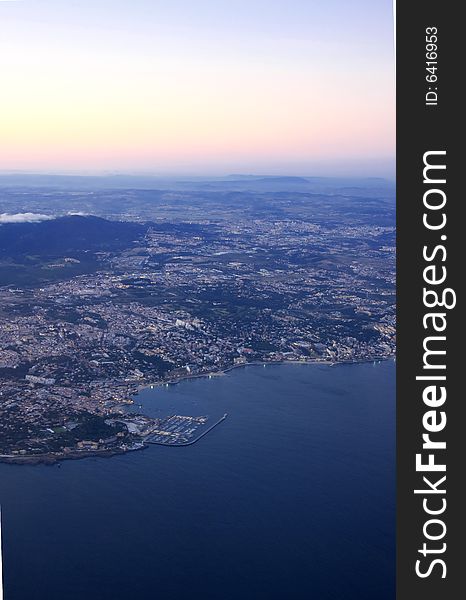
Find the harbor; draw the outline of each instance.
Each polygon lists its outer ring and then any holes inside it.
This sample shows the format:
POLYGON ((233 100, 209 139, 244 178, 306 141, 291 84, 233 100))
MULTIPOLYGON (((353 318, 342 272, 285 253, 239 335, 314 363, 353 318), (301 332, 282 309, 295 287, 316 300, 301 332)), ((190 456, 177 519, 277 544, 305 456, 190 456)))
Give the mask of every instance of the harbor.
POLYGON ((227 412, 222 417, 205 429, 201 428, 208 424, 208 417, 197 417, 174 415, 161 420, 157 429, 145 438, 145 443, 168 446, 188 446, 194 444, 206 435, 226 419, 227 412))

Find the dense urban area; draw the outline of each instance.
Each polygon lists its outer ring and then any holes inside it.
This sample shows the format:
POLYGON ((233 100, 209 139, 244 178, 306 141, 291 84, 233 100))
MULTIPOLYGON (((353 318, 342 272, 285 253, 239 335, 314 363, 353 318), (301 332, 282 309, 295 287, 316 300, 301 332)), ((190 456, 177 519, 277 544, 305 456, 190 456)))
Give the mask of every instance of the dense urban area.
POLYGON ((49 185, 19 186, 14 180, 1 182, 0 196, 0 459, 12 462, 52 461, 95 454, 108 455, 144 447, 148 437, 164 435, 162 423, 129 409, 140 386, 169 384, 183 378, 216 374, 241 365, 279 361, 322 362, 375 361, 395 355, 395 207, 393 191, 382 182, 353 184, 294 178, 233 179, 224 181, 180 182, 165 190, 117 188, 89 188, 79 179, 69 188, 49 185))

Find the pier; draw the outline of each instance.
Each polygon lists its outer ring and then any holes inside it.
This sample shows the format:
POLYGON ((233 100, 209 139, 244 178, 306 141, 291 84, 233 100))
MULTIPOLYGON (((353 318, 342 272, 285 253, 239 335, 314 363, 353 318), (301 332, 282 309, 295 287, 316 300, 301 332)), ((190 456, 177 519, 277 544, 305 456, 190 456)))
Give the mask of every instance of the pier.
MULTIPOLYGON (((163 434, 152 434, 145 439, 145 442, 149 444, 168 446, 175 447, 189 446, 194 444, 197 442, 211 431, 226 419, 228 415, 225 413, 222 417, 194 438, 184 441, 172 441, 160 439, 163 434)), ((169 435, 168 431, 165 435, 169 435)))

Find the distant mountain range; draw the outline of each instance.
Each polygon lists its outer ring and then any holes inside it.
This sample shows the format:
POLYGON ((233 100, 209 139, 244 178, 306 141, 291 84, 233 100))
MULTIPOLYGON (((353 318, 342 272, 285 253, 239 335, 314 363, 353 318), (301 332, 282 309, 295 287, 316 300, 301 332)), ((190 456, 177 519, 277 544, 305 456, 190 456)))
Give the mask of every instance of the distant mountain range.
POLYGON ((223 177, 163 177, 144 175, 126 175, 122 174, 97 176, 32 174, 0 174, 0 188, 45 188, 67 190, 139 189, 144 190, 204 190, 272 192, 279 191, 297 191, 317 193, 339 190, 345 188, 374 188, 385 190, 394 190, 394 182, 382 178, 320 177, 250 175, 235 174, 223 177))

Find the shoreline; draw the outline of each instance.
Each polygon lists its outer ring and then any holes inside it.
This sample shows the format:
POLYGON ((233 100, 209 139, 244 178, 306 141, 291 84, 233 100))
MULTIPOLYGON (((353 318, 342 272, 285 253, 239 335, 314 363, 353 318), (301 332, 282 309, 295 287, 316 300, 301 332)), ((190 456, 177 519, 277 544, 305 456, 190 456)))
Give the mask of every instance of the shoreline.
POLYGON ((140 446, 126 449, 117 448, 113 449, 98 450, 80 451, 57 454, 17 455, 0 455, 0 463, 8 464, 37 466, 36 465, 54 466, 65 460, 79 460, 89 458, 110 458, 114 456, 126 454, 126 453, 145 449, 149 446, 142 442, 140 446))
MULTIPOLYGON (((306 361, 294 360, 260 361, 248 362, 232 365, 221 370, 182 376, 167 381, 151 383, 145 383, 138 385, 132 397, 136 396, 143 390, 172 385, 195 379, 221 377, 238 368, 243 368, 251 366, 284 365, 290 364, 309 365, 322 365, 330 367, 341 365, 376 363, 396 358, 396 354, 392 356, 368 359, 336 361, 315 359, 306 361)), ((26 455, 0 455, 0 463, 19 465, 46 465, 51 466, 56 465, 65 460, 78 460, 95 457, 100 458, 107 458, 145 449, 152 445, 158 445, 143 440, 136 446, 123 449, 115 448, 102 450, 74 451, 60 454, 26 455)), ((191 445, 192 443, 182 445, 191 445)))
POLYGON ((305 361, 295 360, 255 361, 232 365, 223 369, 190 375, 184 375, 170 380, 144 383, 141 383, 136 386, 136 395, 141 391, 147 389, 152 389, 158 387, 165 387, 177 384, 186 381, 204 378, 209 378, 221 377, 236 369, 252 366, 285 365, 297 364, 302 365, 322 365, 332 367, 342 365, 346 365, 372 363, 376 363, 389 360, 395 360, 396 355, 391 356, 387 356, 370 359, 346 360, 337 361, 314 359, 305 361))

